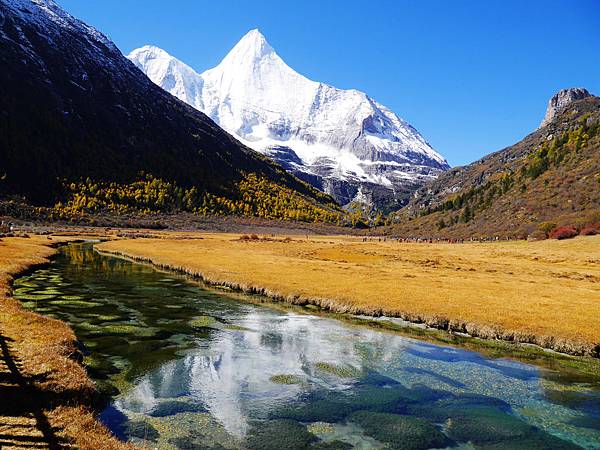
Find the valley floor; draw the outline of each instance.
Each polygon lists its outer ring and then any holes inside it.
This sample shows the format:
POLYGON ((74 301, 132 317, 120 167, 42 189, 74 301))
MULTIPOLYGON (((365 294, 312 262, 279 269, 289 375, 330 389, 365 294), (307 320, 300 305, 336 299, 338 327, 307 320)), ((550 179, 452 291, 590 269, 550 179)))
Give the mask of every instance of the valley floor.
POLYGON ((241 237, 236 234, 163 233, 160 239, 117 240, 97 245, 98 250, 115 253, 200 276, 207 282, 264 294, 276 299, 301 304, 314 304, 336 312, 392 316, 481 337, 529 343, 567 353, 598 357, 600 345, 600 236, 582 237, 564 241, 549 240, 540 242, 511 241, 507 242, 451 244, 443 243, 403 243, 389 239, 340 236, 241 237))
MULTIPOLYGON (((202 277, 209 283, 265 294, 275 299, 301 304, 315 304, 335 312, 393 316, 482 337, 534 343, 568 353, 598 357, 600 345, 600 236, 582 237, 566 241, 473 243, 463 244, 402 243, 388 239, 344 236, 282 235, 251 236, 225 233, 140 232, 112 230, 103 238, 112 239, 95 246, 100 251, 119 254, 202 277)), ((94 419, 93 408, 96 390, 82 365, 76 337, 70 327, 62 322, 26 311, 10 296, 13 277, 49 260, 56 244, 83 237, 90 238, 101 230, 70 230, 50 236, 0 238, 0 428, 0 448, 65 448, 102 449, 130 448, 116 440, 94 419)))

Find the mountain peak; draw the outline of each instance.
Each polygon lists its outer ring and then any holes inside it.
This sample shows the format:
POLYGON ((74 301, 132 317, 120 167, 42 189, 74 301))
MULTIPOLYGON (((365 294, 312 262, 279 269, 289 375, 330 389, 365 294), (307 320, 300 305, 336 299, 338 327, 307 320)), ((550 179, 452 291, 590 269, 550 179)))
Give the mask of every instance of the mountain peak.
POLYGON ((182 100, 200 110, 246 145, 280 162, 286 168, 318 188, 330 193, 344 205, 355 199, 391 208, 405 201, 406 197, 397 197, 396 192, 408 192, 448 168, 446 160, 435 151, 416 130, 390 110, 358 90, 343 90, 307 78, 287 65, 269 44, 258 28, 246 33, 217 66, 198 74, 181 63, 175 64, 173 57, 167 65, 160 58, 144 60, 143 53, 131 59, 155 82, 182 100))
POLYGON ((223 62, 247 63, 260 60, 271 55, 275 54, 275 52, 262 33, 257 28, 251 30, 244 35, 240 40, 230 51, 224 59, 223 62))
POLYGON ((540 128, 545 126, 551 122, 556 116, 559 111, 575 101, 592 96, 586 88, 566 88, 568 89, 563 89, 558 92, 549 100, 545 116, 540 125, 540 128))
POLYGON ((145 58, 169 59, 173 57, 167 52, 161 48, 153 45, 143 45, 145 46, 132 50, 127 57, 130 59, 137 59, 140 55, 144 55, 145 58))

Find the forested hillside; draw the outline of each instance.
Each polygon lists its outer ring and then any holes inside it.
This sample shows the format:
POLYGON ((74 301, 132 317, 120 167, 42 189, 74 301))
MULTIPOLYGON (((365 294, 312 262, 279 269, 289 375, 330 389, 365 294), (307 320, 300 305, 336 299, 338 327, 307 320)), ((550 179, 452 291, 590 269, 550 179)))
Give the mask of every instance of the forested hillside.
POLYGON ((592 96, 574 102, 559 113, 552 122, 537 130, 515 145, 487 156, 469 165, 452 169, 419 191, 408 206, 394 216, 396 223, 387 231, 404 235, 464 237, 474 236, 513 236, 526 237, 537 231, 548 234, 553 228, 563 225, 580 229, 600 221, 600 98, 592 96))

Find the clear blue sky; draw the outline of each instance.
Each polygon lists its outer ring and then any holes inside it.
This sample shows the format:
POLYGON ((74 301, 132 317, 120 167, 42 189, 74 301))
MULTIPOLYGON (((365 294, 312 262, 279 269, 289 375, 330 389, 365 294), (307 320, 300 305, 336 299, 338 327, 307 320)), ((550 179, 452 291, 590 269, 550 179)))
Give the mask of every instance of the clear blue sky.
POLYGON ((516 142, 536 128, 541 120, 549 97, 561 88, 581 86, 600 96, 600 0, 582 0, 395 1, 335 0, 259 1, 205 0, 142 1, 128 0, 57 0, 66 10, 107 34, 125 54, 143 44, 155 44, 200 71, 213 67, 248 30, 258 27, 281 57, 294 69, 312 79, 328 83, 340 88, 354 88, 364 91, 408 121, 453 165, 462 165, 516 142))

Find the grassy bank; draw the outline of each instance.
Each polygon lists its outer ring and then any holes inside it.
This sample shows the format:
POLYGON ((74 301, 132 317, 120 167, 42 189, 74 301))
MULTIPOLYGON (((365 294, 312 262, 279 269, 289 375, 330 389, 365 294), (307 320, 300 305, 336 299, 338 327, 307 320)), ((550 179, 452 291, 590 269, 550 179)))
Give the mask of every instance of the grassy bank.
POLYGON ((484 338, 530 343, 569 354, 598 357, 600 338, 600 236, 584 237, 568 241, 516 242, 457 244, 418 244, 373 240, 367 242, 355 237, 303 237, 258 239, 240 239, 240 235, 222 234, 194 234, 195 239, 172 238, 124 240, 101 243, 97 248, 199 276, 210 283, 263 294, 289 303, 317 305, 336 312, 376 315, 387 315, 484 338))
POLYGON ((96 421, 90 407, 96 393, 95 386, 80 363, 81 355, 77 348, 75 335, 68 325, 55 319, 45 317, 22 309, 19 302, 11 297, 11 285, 14 277, 48 261, 49 257, 56 251, 52 245, 69 238, 34 237, 28 238, 3 238, 0 243, 0 448, 63 448, 67 446, 83 449, 118 449, 130 447, 113 438, 105 428, 96 421))

